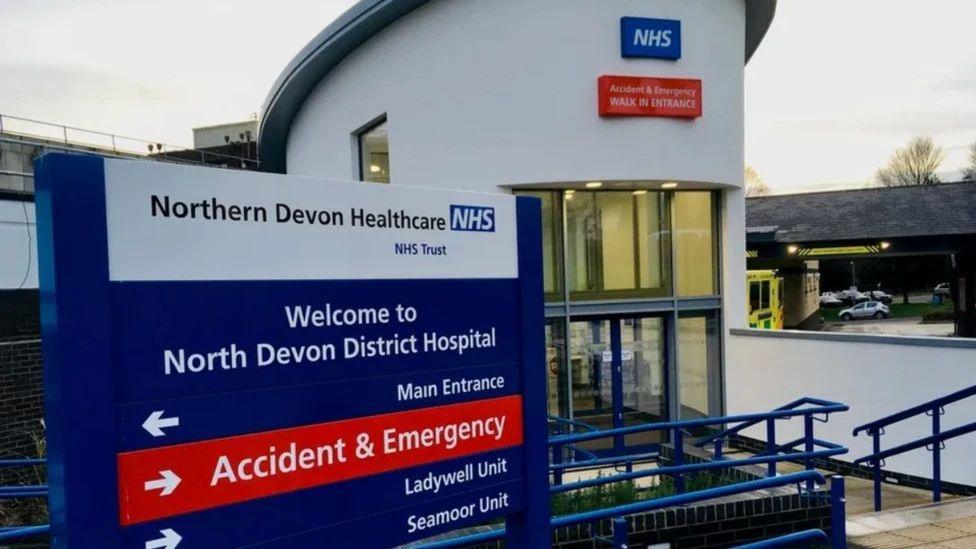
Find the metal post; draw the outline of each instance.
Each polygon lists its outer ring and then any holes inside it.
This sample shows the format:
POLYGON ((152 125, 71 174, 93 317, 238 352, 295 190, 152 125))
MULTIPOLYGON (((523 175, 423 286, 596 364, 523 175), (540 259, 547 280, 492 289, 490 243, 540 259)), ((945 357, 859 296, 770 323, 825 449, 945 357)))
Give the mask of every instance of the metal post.
MULTIPOLYGON (((881 480, 882 480, 881 469, 881 460, 877 456, 872 463, 873 474, 874 506, 875 513, 882 510, 881 480)), ((873 437, 873 454, 876 456, 880 453, 880 440, 881 432, 879 428, 870 432, 873 437)))
MULTIPOLYGON (((933 457, 933 502, 941 502, 941 441, 935 440, 932 447, 933 457)), ((940 434, 940 408, 936 407, 932 412, 932 433, 935 437, 940 434)))
MULTIPOLYGON (((563 452, 562 445, 557 444, 552 446, 551 450, 552 452, 552 464, 557 466, 562 464, 562 454, 563 452)), ((557 486, 562 484, 563 480, 563 473, 562 469, 553 469, 553 484, 557 486)))
POLYGON ((542 218, 539 198, 516 197, 520 316, 522 331, 520 355, 522 366, 524 459, 523 468, 527 472, 523 485, 524 496, 522 511, 506 517, 506 546, 511 547, 542 547, 550 545, 552 540, 551 515, 548 475, 542 474, 548 470, 548 415, 544 315, 542 259, 542 218))
POLYGON ((68 144, 67 128, 66 126, 62 126, 63 133, 64 139, 64 143, 67 144, 68 144))
POLYGON ((830 478, 831 533, 831 549, 843 549, 847 547, 846 536, 846 503, 845 484, 844 477, 839 475, 835 475, 830 478))
MULTIPOLYGON (((675 428, 673 432, 674 458, 674 463, 676 466, 680 466, 684 465, 683 452, 683 434, 681 428, 675 428)), ((674 475, 675 485, 675 490, 677 494, 681 494, 685 492, 685 481, 683 473, 677 473, 674 475)))
MULTIPOLYGON (((814 419, 811 413, 804 416, 804 450, 808 455, 814 451, 814 439, 813 435, 814 425, 814 419)), ((810 471, 814 469, 811 457, 804 458, 805 469, 810 471)), ((815 489, 815 484, 812 479, 807 481, 806 486, 808 492, 813 492, 815 489)))
POLYGON ((724 459, 723 456, 723 442, 724 442, 722 438, 717 438, 714 442, 714 460, 717 461, 724 459))
MULTIPOLYGON (((766 431, 767 445, 766 443, 767 454, 771 457, 777 455, 776 447, 775 422, 774 418, 768 418, 766 421, 766 431)), ((777 476, 777 465, 775 461, 770 461, 767 465, 767 477, 773 477, 777 476)))
POLYGON ((623 517, 617 517, 613 519, 613 545, 614 549, 628 549, 628 525, 626 519, 623 517))
MULTIPOLYGON (((622 358, 622 328, 620 319, 614 319, 610 321, 611 371, 612 407, 612 423, 614 428, 624 428, 623 413, 623 401, 622 358)), ((614 435, 614 452, 623 453, 625 445, 625 437, 621 435, 614 435)))

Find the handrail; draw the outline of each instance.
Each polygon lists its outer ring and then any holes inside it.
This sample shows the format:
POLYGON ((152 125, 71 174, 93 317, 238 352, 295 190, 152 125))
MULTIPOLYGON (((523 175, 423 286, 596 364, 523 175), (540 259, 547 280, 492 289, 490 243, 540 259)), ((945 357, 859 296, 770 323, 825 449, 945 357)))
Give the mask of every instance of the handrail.
MULTIPOLYGON (((550 464, 549 471, 563 471, 571 469, 586 468, 591 468, 594 466, 614 466, 657 458, 660 456, 659 452, 647 452, 645 453, 629 454, 602 458, 598 458, 582 461, 574 461, 563 463, 550 464)), ((583 452, 586 450, 577 450, 583 452)))
POLYGON ((205 151, 198 149, 165 143, 104 132, 9 115, 0 113, 0 132, 16 135, 20 135, 67 144, 73 144, 133 154, 141 156, 150 156, 141 151, 121 149, 117 146, 119 140, 146 145, 162 145, 166 150, 161 150, 159 154, 164 155, 169 153, 190 152, 199 152, 206 156, 210 156, 259 165, 259 160, 245 157, 216 152, 205 151), (17 131, 11 129, 9 124, 5 128, 3 123, 4 119, 17 121, 39 126, 50 128, 56 131, 57 135, 48 135, 17 131), (108 138, 110 142, 103 144, 68 140, 68 130, 75 132, 108 138))
POLYGON ((560 435, 549 439, 549 446, 561 445, 594 440, 606 437, 641 433, 646 431, 683 429, 744 421, 763 420, 792 417, 799 415, 812 415, 846 411, 850 409, 846 404, 834 403, 827 405, 822 405, 815 408, 782 410, 775 410, 767 412, 717 417, 709 417, 690 420, 682 420, 670 422, 653 423, 626 427, 602 430, 596 432, 567 435, 560 435))
MULTIPOLYGON (((824 476, 816 471, 803 471, 794 473, 697 491, 627 504, 553 518, 550 523, 552 528, 595 522, 600 520, 650 511, 748 492, 812 481, 818 484, 826 483, 824 476)), ((491 531, 438 541, 422 545, 422 549, 445 549, 480 543, 502 540, 505 534, 505 528, 499 528, 491 531)))
POLYGON ((796 454, 769 456, 759 456, 734 460, 718 461, 709 461, 676 466, 665 466, 629 473, 620 473, 607 477, 602 477, 551 486, 550 493, 560 493, 588 488, 600 485, 639 479, 647 477, 705 471, 713 469, 726 469, 739 466, 764 464, 801 459, 806 460, 840 455, 848 452, 847 448, 838 445, 834 448, 796 454))
POLYGON ((39 525, 35 526, 13 527, 6 530, 0 531, 0 541, 12 541, 32 537, 49 533, 50 529, 50 525, 39 525))
MULTIPOLYGON (((701 447, 716 440, 723 439, 742 430, 756 425, 761 423, 762 419, 756 419, 724 430, 718 433, 704 436, 695 442, 693 446, 701 447)), ((774 409, 774 411, 793 410, 800 412, 805 410, 798 410, 797 406, 808 404, 819 406, 826 406, 835 405, 839 403, 808 397, 804 397, 774 409)), ((831 412, 824 412, 828 414, 831 412)))
POLYGON ((738 546, 733 549, 771 549, 779 547, 790 546, 806 542, 814 542, 829 543, 830 540, 824 531, 817 529, 803 531, 789 534, 774 538, 738 546))
POLYGON ((970 433, 976 432, 976 422, 974 422, 907 443, 883 451, 870 454, 854 461, 857 464, 880 461, 893 456, 913 450, 943 442, 950 439, 970 433))
POLYGON ((549 415, 548 418, 550 422, 556 423, 560 423, 576 427, 580 427, 592 431, 598 430, 598 428, 592 425, 576 420, 565 418, 558 416, 553 416, 549 415))
POLYGON ((931 446, 932 458, 932 484, 933 502, 941 501, 942 486, 941 471, 941 454, 943 442, 976 431, 976 423, 971 423, 945 431, 941 431, 941 417, 945 412, 945 406, 976 395, 976 384, 955 392, 903 410, 857 427, 851 433, 856 436, 863 432, 872 438, 872 453, 853 461, 857 464, 870 464, 872 470, 874 490, 874 511, 882 511, 882 501, 881 486, 883 479, 881 467, 886 458, 921 448, 931 446), (931 435, 885 450, 881 450, 881 437, 885 432, 885 427, 923 414, 931 417, 931 435))
POLYGON ((24 459, 0 459, 0 467, 15 466, 30 466, 45 465, 47 464, 47 460, 43 458, 26 458, 24 459))
POLYGON ((976 396, 976 385, 975 385, 950 394, 890 415, 857 427, 853 431, 853 436, 857 436, 861 432, 869 432, 901 421, 930 411, 934 408, 940 408, 944 406, 972 396, 976 396))

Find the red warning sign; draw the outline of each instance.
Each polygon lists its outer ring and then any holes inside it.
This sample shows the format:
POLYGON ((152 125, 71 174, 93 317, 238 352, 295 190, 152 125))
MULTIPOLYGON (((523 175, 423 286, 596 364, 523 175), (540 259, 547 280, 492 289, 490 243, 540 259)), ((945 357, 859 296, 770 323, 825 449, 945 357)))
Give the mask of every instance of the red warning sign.
POLYGON ((520 445, 523 439, 521 395, 498 398, 380 415, 124 453, 118 455, 120 524, 128 525, 254 499, 520 445))
POLYGON ((697 118, 702 116, 702 81, 697 79, 686 79, 603 75, 598 80, 599 95, 598 104, 600 116, 636 116, 697 118))

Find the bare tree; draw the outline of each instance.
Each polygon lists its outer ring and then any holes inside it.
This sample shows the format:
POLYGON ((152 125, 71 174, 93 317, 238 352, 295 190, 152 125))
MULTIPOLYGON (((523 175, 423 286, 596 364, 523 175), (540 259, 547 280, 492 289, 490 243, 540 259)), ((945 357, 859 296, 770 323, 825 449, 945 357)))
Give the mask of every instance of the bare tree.
POLYGON ((770 194, 770 188, 763 180, 752 166, 745 166, 745 183, 746 197, 752 197, 765 196, 770 194))
POLYGON ((887 187, 927 185, 941 182, 935 173, 945 158, 945 153, 941 148, 936 146, 931 137, 915 137, 903 148, 897 150, 892 156, 886 166, 878 170, 875 177, 880 184, 887 187))
POLYGON ((962 171, 964 181, 976 182, 976 142, 970 148, 969 164, 962 171))

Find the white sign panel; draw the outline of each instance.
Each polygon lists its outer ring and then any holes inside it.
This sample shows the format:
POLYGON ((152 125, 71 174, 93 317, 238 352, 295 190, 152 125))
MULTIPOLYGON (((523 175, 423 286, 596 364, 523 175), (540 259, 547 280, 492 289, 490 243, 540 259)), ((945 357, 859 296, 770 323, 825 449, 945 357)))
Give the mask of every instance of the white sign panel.
POLYGON ((183 280, 260 280, 517 278, 515 198, 509 195, 464 192, 220 170, 211 170, 119 160, 105 160, 110 278, 115 281, 183 280))

